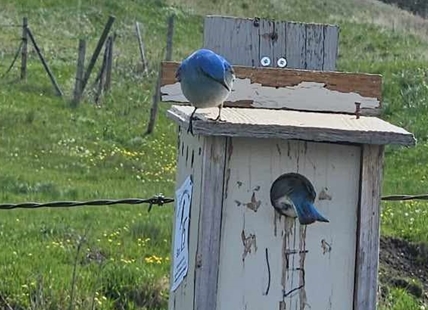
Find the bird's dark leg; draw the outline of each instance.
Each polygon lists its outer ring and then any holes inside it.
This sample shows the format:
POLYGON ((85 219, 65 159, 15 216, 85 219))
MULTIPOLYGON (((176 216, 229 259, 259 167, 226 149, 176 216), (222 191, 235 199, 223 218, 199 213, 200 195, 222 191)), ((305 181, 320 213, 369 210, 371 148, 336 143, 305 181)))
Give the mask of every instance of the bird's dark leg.
POLYGON ((196 106, 190 117, 189 124, 189 126, 187 132, 188 133, 190 132, 193 136, 193 129, 192 124, 193 126, 193 121, 194 115, 197 109, 196 106))
POLYGON ((221 121, 221 112, 223 105, 222 103, 220 106, 219 104, 218 110, 219 108, 219 112, 217 118, 216 117, 215 121, 221 121))

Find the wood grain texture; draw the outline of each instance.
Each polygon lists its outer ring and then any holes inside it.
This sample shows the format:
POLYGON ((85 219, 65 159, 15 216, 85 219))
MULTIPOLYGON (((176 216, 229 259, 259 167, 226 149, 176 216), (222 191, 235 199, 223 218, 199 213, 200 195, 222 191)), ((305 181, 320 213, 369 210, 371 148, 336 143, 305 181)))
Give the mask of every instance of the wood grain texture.
MULTIPOLYGON (((356 109, 355 101, 361 103, 360 115, 379 115, 381 110, 381 96, 382 80, 380 75, 369 74, 315 71, 294 69, 268 68, 256 68, 241 66, 234 66, 237 79, 234 84, 232 92, 224 106, 235 107, 271 108, 276 109, 289 109, 307 111, 328 111, 354 114, 356 109)), ((189 103, 181 91, 180 85, 175 79, 175 73, 179 63, 175 62, 162 62, 161 94, 163 101, 189 103)))
POLYGON ((324 53, 324 29, 323 25, 317 24, 307 24, 306 27, 306 64, 305 69, 312 70, 317 70, 323 69, 324 53))
MULTIPOLYGON (((195 283, 196 255, 198 240, 199 219, 201 206, 202 178, 202 166, 204 154, 198 150, 204 150, 205 139, 194 139, 191 135, 187 134, 187 128, 179 130, 176 184, 176 189, 178 189, 189 175, 192 175, 193 181, 193 190, 190 211, 189 240, 189 262, 188 271, 186 276, 181 284, 174 292, 170 292, 169 299, 169 310, 173 310, 194 309, 194 303, 195 283)), ((172 253, 174 246, 171 246, 171 265, 170 278, 172 279, 174 253, 172 253)), ((174 233, 172 235, 172 245, 174 242, 174 233)), ((174 232, 176 223, 173 223, 173 232, 174 232)))
POLYGON ((232 138, 229 147, 229 155, 226 170, 229 177, 225 187, 227 194, 223 206, 220 270, 218 288, 218 310, 244 309, 249 310, 275 309, 300 310, 352 310, 354 281, 356 234, 357 223, 355 216, 358 206, 360 174, 360 146, 355 146, 272 139, 232 138), (331 223, 316 223, 307 227, 306 233, 296 220, 283 217, 278 217, 270 203, 270 187, 276 178, 285 172, 298 172, 307 177, 312 183, 318 195, 315 202, 316 207, 329 219, 331 223), (301 285, 303 274, 296 268, 303 268, 305 272, 305 287, 283 297, 283 293, 287 293, 301 285), (332 200, 319 200, 319 195, 326 188, 332 200), (242 239, 242 231, 247 238, 253 236, 254 241, 244 246, 242 239), (267 268, 266 251, 267 247, 270 267, 270 278, 267 268), (251 201, 259 202, 259 207, 255 213, 251 201), (304 249, 308 251, 304 256, 297 251, 304 249), (266 294, 270 279, 269 292, 266 294), (281 302, 284 308, 278 307, 281 302))
POLYGON ((204 47, 221 54, 234 65, 240 65, 256 67, 260 67, 260 60, 264 55, 271 58, 271 67, 277 67, 277 59, 286 58, 289 68, 296 68, 301 69, 310 68, 316 70, 334 70, 336 66, 339 27, 333 25, 321 24, 311 24, 263 19, 238 18, 232 17, 210 15, 205 17, 204 32, 204 47))
POLYGON ((328 25, 323 28, 324 34, 324 40, 323 71, 332 71, 336 70, 336 62, 338 54, 338 50, 339 46, 338 47, 339 35, 339 28, 335 26, 328 25))
POLYGON ((204 47, 222 55, 233 65, 258 66, 260 65, 259 30, 259 27, 255 27, 253 19, 244 19, 221 16, 207 16, 204 21, 204 47))
POLYGON ((287 68, 304 69, 306 68, 306 33, 305 26, 300 23, 288 22, 286 25, 286 58, 288 63, 287 68))
POLYGON ((275 28, 275 22, 267 19, 262 19, 258 28, 259 34, 259 65, 256 67, 260 67, 261 65, 260 61, 262 57, 268 57, 271 61, 270 67, 276 67, 276 64, 274 60, 274 49, 273 47, 278 40, 275 40, 276 33, 275 28))
POLYGON ((200 310, 215 310, 217 299, 217 285, 220 254, 220 248, 221 230, 223 199, 224 173, 226 158, 226 143, 227 139, 223 137, 207 137, 205 142, 203 164, 202 162, 203 175, 202 179, 201 212, 199 223, 199 237, 197 253, 198 267, 196 270, 195 299, 195 309, 200 310))
POLYGON ((354 310, 376 310, 377 293, 378 265, 379 258, 380 218, 381 191, 383 168, 383 160, 384 146, 364 145, 362 148, 361 190, 360 191, 360 202, 358 218, 357 243, 354 298, 354 310))
MULTIPOLYGON (((312 141, 333 142, 345 142, 363 144, 380 144, 414 145, 416 141, 412 134, 401 128, 375 117, 362 117, 358 119, 354 116, 343 114, 336 114, 290 111, 279 111, 263 109, 227 108, 222 109, 222 122, 212 121, 216 118, 218 111, 215 107, 211 109, 204 109, 195 113, 196 118, 193 122, 193 130, 195 134, 220 136, 266 138, 297 139, 312 141)), ((186 127, 193 108, 186 106, 173 106, 167 112, 169 117, 186 127)))

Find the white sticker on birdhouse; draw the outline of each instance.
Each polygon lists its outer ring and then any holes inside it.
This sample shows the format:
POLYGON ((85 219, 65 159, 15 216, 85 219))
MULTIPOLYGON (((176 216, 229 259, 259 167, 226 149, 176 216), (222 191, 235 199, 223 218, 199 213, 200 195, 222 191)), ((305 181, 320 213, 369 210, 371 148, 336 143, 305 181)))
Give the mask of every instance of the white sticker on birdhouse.
POLYGON ((175 223, 174 241, 173 262, 173 276, 171 290, 175 291, 183 280, 187 274, 188 268, 188 245, 189 231, 188 233, 190 217, 189 219, 193 185, 190 175, 176 192, 176 200, 175 223))

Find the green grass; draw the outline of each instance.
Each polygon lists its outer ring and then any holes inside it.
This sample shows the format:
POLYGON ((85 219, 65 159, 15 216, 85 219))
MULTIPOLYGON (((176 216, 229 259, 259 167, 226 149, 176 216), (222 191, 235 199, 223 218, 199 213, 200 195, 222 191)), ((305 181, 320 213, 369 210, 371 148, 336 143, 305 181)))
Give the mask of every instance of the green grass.
MULTIPOLYGON (((202 44, 203 14, 222 14, 251 17, 256 16, 298 21, 338 23, 341 28, 338 70, 379 73, 384 76, 384 118, 415 133, 419 143, 414 149, 387 148, 383 194, 410 193, 425 193, 427 188, 428 134, 428 90, 426 82, 427 36, 416 27, 423 22, 384 5, 368 1, 356 4, 345 0, 263 1, 192 0, 88 1, 21 1, 0 0, 0 23, 20 23, 21 16, 28 15, 31 29, 67 97, 71 95, 74 81, 76 53, 79 38, 87 39, 87 54, 91 54, 109 14, 116 15, 114 29, 118 36, 115 44, 112 92, 103 99, 102 108, 94 108, 91 97, 76 110, 68 108, 69 101, 56 98, 53 89, 34 52, 30 54, 27 83, 17 82, 19 64, 0 82, 0 202, 12 202, 139 197, 146 198, 158 193, 174 196, 176 125, 165 118, 166 105, 161 107, 155 134, 144 137, 159 61, 163 58, 167 16, 174 11, 177 16, 174 40, 174 59, 178 60, 202 44), (133 27, 136 20, 142 23, 147 56, 151 67, 148 77, 143 76, 133 27), (387 17, 403 23, 389 24, 387 17)), ((48 209, 3 211, 0 217, 0 235, 3 241, 3 249, 0 253, 0 293, 12 306, 37 309, 66 309, 70 304, 71 286, 74 267, 76 272, 73 301, 77 309, 113 309, 119 305, 129 309, 165 309, 168 296, 169 261, 172 220, 171 206, 155 208, 148 214, 146 206, 113 206, 72 209, 48 209)), ((406 238, 413 241, 426 241, 428 237, 428 224, 425 216, 428 206, 425 202, 383 203, 382 233, 406 238)), ((6 70, 19 43, 20 28, 0 28, 0 73, 6 70)), ((420 309, 420 303, 401 290, 392 290, 382 305, 382 310, 407 310, 420 309)))

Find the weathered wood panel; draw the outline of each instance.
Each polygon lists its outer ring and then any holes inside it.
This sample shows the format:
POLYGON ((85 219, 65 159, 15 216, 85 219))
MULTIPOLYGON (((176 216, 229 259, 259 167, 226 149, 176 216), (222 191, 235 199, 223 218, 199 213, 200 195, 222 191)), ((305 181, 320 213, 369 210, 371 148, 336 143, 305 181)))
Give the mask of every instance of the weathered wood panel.
POLYGON ((306 27, 306 69, 311 70, 315 70, 323 67, 324 57, 324 26, 319 24, 307 24, 306 27))
MULTIPOLYGON (((376 117, 359 117, 343 114, 337 114, 291 111, 279 111, 262 109, 230 108, 222 108, 222 122, 213 121, 218 115, 218 108, 196 110, 193 130, 195 134, 220 136, 266 138, 297 139, 310 141, 355 143, 364 144, 382 144, 413 145, 417 142, 413 135, 404 129, 396 126, 376 117)), ((193 108, 188 106, 172 106, 167 115, 176 121, 186 126, 193 108)))
POLYGON ((221 16, 207 16, 204 21, 204 47, 212 50, 224 56, 228 61, 234 65, 255 66, 259 66, 260 60, 259 37, 259 28, 257 23, 252 19, 245 19, 221 16))
POLYGON ((378 269, 380 228, 380 212, 383 159, 383 147, 375 145, 364 145, 362 149, 362 160, 360 204, 358 212, 358 228, 356 260, 356 269, 355 294, 354 310, 376 310, 378 269))
POLYGON ((335 310, 352 309, 353 300, 358 201, 359 197, 358 189, 360 180, 360 147, 306 142, 273 140, 256 140, 249 138, 233 138, 229 147, 229 159, 226 166, 227 181, 226 185, 222 229, 220 269, 217 301, 219 310, 240 309, 252 310, 273 309, 301 310, 306 309, 325 309, 335 310), (270 203, 269 193, 272 182, 280 175, 287 172, 298 172, 309 178, 317 191, 316 207, 330 220, 330 223, 314 223, 305 229, 299 225, 297 221, 278 217, 270 203))
POLYGON ((198 262, 196 273, 195 302, 195 309, 202 310, 216 310, 218 273, 220 253, 221 226, 223 202, 224 170, 226 162, 226 144, 227 138, 221 137, 206 137, 204 147, 204 156, 202 164, 202 178, 201 213, 199 223, 199 239, 196 258, 198 262))
MULTIPOLYGON (((306 29, 305 25, 298 23, 291 22, 286 24, 286 58, 288 63, 287 68, 306 69, 306 29)), ((322 69, 321 67, 317 69, 322 69)), ((335 59, 334 62, 335 65, 335 59)))
MULTIPOLYGON (((236 78, 232 93, 223 106, 303 110, 310 111, 328 111, 348 113, 356 113, 356 102, 360 102, 360 115, 375 115, 380 112, 381 104, 381 94, 382 80, 380 75, 353 73, 315 71, 292 69, 270 68, 256 68, 235 66, 236 78)), ((162 62, 161 94, 163 102, 177 102, 188 103, 181 90, 180 83, 175 80, 175 73, 179 63, 175 62, 162 62)))
MULTIPOLYGON (((169 310, 193 309, 194 305, 195 280, 196 258, 196 254, 199 234, 198 234, 201 203, 202 181, 202 166, 204 155, 204 143, 205 141, 203 137, 195 138, 187 133, 187 127, 179 129, 179 134, 177 166, 176 188, 179 188, 187 177, 191 174, 193 178, 193 189, 191 206, 190 211, 189 240, 189 263, 187 275, 181 284, 174 292, 170 292, 169 303, 169 310)), ((172 280, 173 262, 171 261, 171 278, 172 280)), ((173 231, 174 231, 176 223, 173 223, 173 231)), ((174 242, 174 233, 172 235, 172 242, 174 242)), ((172 260, 174 257, 173 252, 171 254, 172 260)))
POLYGON ((335 26, 327 25, 324 29, 324 51, 323 70, 328 71, 334 71, 336 68, 335 63, 336 65, 336 61, 338 54, 339 29, 335 26))
POLYGON ((312 24, 262 19, 239 18, 231 17, 210 15, 205 17, 204 32, 204 47, 221 54, 234 65, 260 67, 260 61, 262 57, 267 56, 271 59, 271 67, 277 67, 277 59, 282 58, 287 59, 287 68, 297 68, 301 69, 310 68, 317 70, 335 70, 336 64, 339 28, 337 26, 321 24, 312 24), (314 39, 319 41, 321 37, 320 47, 316 45, 314 39), (314 60, 315 55, 322 60, 314 60), (311 29, 317 29, 315 34, 311 29), (309 47, 307 52, 307 42, 309 47))

